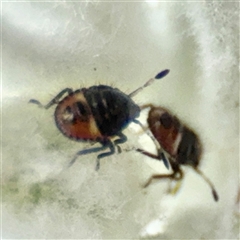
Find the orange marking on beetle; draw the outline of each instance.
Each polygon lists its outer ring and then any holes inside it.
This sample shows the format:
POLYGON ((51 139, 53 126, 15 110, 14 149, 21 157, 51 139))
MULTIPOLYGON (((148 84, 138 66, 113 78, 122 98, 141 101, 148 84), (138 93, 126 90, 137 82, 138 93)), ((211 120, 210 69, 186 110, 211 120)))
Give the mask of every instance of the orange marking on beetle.
POLYGON ((88 104, 82 92, 74 93, 74 94, 67 97, 61 102, 58 105, 56 109, 55 114, 56 121, 60 130, 68 137, 78 140, 82 139, 83 140, 87 139, 90 140, 95 140, 99 138, 103 139, 102 135, 99 130, 96 124, 94 117, 88 104), (82 105, 84 105, 86 112, 83 114, 80 113, 76 103, 81 102, 82 105))

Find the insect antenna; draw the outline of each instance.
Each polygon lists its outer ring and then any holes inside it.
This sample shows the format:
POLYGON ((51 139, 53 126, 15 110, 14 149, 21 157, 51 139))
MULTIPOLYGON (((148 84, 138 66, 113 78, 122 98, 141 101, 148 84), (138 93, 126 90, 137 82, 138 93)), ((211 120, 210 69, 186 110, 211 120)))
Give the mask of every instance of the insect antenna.
POLYGON ((166 76, 166 75, 171 71, 167 69, 165 70, 164 70, 158 73, 155 77, 150 79, 142 86, 138 88, 127 96, 132 97, 134 96, 144 89, 145 88, 151 85, 154 81, 162 78, 166 76))
POLYGON ((207 182, 210 187, 212 191, 213 197, 215 201, 218 201, 219 197, 215 188, 213 184, 209 179, 210 178, 208 178, 204 175, 202 171, 201 172, 198 168, 194 168, 194 169, 198 174, 202 176, 203 179, 207 182))

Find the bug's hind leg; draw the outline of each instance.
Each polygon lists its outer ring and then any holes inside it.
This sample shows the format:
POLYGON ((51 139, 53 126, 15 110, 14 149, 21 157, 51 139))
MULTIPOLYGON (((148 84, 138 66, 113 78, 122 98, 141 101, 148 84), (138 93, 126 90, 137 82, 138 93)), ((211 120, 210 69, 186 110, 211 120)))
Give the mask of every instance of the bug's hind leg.
POLYGON ((176 195, 181 187, 182 183, 182 178, 181 180, 177 180, 177 182, 174 182, 174 186, 173 184, 172 186, 173 182, 169 182, 168 192, 167 190, 167 192, 172 195, 176 195))
MULTIPOLYGON (((145 188, 151 184, 152 180, 157 179, 164 179, 168 178, 170 179, 179 181, 180 180, 183 178, 183 173, 181 169, 180 169, 178 165, 175 165, 171 162, 170 161, 173 173, 169 174, 160 174, 152 175, 144 185, 143 187, 145 188)), ((178 190, 177 188, 176 192, 178 190)))
MULTIPOLYGON (((174 163, 170 157, 169 159, 168 159, 171 166, 173 172, 170 174, 156 174, 151 176, 148 180, 143 186, 145 188, 149 186, 154 179, 164 179, 168 178, 174 180, 179 180, 183 178, 183 173, 181 169, 180 169, 178 164, 174 163)), ((149 157, 157 160, 161 160, 166 161, 165 166, 167 165, 167 169, 169 167, 168 162, 164 154, 165 153, 159 152, 158 151, 158 155, 156 155, 141 149, 136 149, 136 150, 144 155, 148 156, 149 157)))
POLYGON ((127 136, 126 136, 122 133, 121 132, 116 135, 119 136, 119 139, 114 140, 114 144, 115 144, 118 150, 118 153, 121 153, 122 152, 121 147, 117 144, 122 144, 126 142, 127 140, 127 136))
POLYGON ((107 142, 103 144, 102 149, 104 149, 109 148, 110 150, 110 152, 102 153, 97 156, 96 166, 95 169, 96 171, 99 170, 100 166, 100 159, 114 154, 115 152, 115 147, 113 143, 110 140, 108 141, 107 142))
POLYGON ((174 179, 174 173, 170 174, 160 174, 152 175, 148 180, 143 186, 143 188, 145 188, 149 186, 154 179, 162 179, 167 178, 174 179))
POLYGON ((72 166, 75 162, 79 156, 88 154, 93 153, 95 153, 106 149, 108 148, 111 150, 108 152, 99 154, 97 157, 95 171, 99 170, 100 166, 100 159, 104 158, 105 157, 109 156, 115 153, 115 147, 113 143, 109 140, 100 144, 103 146, 94 148, 86 149, 82 150, 78 152, 77 152, 71 161, 68 165, 68 167, 72 166))
POLYGON ((30 103, 36 104, 40 107, 47 109, 51 107, 53 105, 58 103, 60 98, 67 92, 69 94, 73 92, 73 90, 69 88, 66 88, 64 89, 55 96, 48 104, 44 105, 41 104, 38 100, 34 99, 30 99, 29 102, 30 103))
MULTIPOLYGON (((91 148, 82 150, 76 153, 75 155, 68 165, 68 167, 70 167, 74 164, 76 160, 79 156, 88 154, 97 152, 107 149, 109 147, 111 149, 109 145, 110 145, 109 142, 112 144, 110 141, 108 142, 104 144, 103 143, 101 147, 99 147, 91 148)), ((101 155, 105 154, 103 153, 104 154, 99 154, 97 158, 100 158, 98 157, 102 158, 101 155)), ((98 167, 99 169, 99 166, 98 167)))

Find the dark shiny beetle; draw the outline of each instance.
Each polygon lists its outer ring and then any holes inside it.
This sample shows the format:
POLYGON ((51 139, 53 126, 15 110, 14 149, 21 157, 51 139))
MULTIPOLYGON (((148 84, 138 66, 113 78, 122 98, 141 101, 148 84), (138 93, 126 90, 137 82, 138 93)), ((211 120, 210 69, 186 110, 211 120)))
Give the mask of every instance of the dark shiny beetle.
POLYGON ((153 154, 141 149, 137 149, 137 151, 152 158, 159 160, 163 160, 164 163, 167 168, 171 165, 172 173, 170 174, 159 174, 151 176, 147 182, 143 187, 147 187, 153 179, 161 179, 168 178, 176 180, 179 180, 183 178, 184 174, 181 169, 181 165, 187 165, 192 167, 196 172, 202 176, 204 180, 208 183, 211 188, 214 200, 218 202, 218 195, 212 183, 198 168, 199 163, 201 158, 202 150, 202 145, 197 135, 189 128, 181 123, 179 119, 166 109, 160 107, 156 107, 151 104, 140 107, 143 109, 150 108, 149 114, 147 119, 149 128, 154 137, 153 139, 158 149, 158 154, 156 155, 153 154))
POLYGON ((164 78, 169 72, 169 70, 164 70, 156 75, 155 77, 147 81, 144 85, 128 95, 119 90, 119 89, 104 85, 94 86, 87 88, 82 88, 75 91, 69 88, 64 89, 45 106, 41 104, 38 100, 32 99, 29 102, 36 104, 46 109, 50 108, 52 105, 57 104, 54 115, 56 124, 59 130, 68 138, 78 141, 89 141, 98 142, 103 146, 94 148, 82 150, 76 153, 69 165, 70 166, 75 162, 78 156, 96 152, 109 148, 109 152, 102 153, 97 156, 96 170, 98 170, 100 166, 100 159, 112 155, 115 151, 115 145, 118 149, 118 153, 122 151, 118 144, 121 144, 127 141, 127 137, 121 131, 128 126, 132 122, 142 125, 136 118, 140 115, 140 108, 132 99, 137 93, 154 82, 154 80, 164 78), (118 137, 118 139, 112 141, 112 137, 118 137), (62 96, 66 93, 68 94, 61 100, 62 96))

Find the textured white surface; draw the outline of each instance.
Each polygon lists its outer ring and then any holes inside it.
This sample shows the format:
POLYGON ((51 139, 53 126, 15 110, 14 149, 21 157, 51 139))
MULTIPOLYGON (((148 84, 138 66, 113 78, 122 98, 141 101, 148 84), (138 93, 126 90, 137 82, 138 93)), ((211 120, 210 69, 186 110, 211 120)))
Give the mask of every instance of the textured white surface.
MULTIPOLYGON (((239 3, 235 2, 184 2, 145 2, 2 2, 2 173, 2 237, 14 239, 20 238, 27 239, 102 239, 151 237, 173 239, 229 239, 239 238, 239 224, 236 215, 236 201, 239 183, 239 121, 238 117, 239 105, 238 67, 239 45, 239 3), (100 84, 109 84, 129 93, 165 67, 171 70, 169 76, 140 93, 134 99, 140 104, 151 102, 169 108, 198 132, 204 144, 205 151, 200 168, 213 180, 221 200, 215 204, 208 187, 201 178, 186 168, 186 176, 178 193, 174 196, 165 194, 169 184, 164 181, 155 183, 145 190, 140 187, 152 173, 165 171, 161 164, 134 152, 126 152, 102 160, 99 173, 94 171, 96 154, 81 157, 70 170, 62 171, 65 165, 77 150, 89 147, 89 144, 73 142, 62 136, 55 127, 53 116, 54 108, 45 111, 27 103, 31 97, 46 103, 61 90, 66 87, 76 88, 100 84)), ((127 149, 136 146, 154 150, 149 140, 134 124, 125 131, 130 140, 122 147, 127 149)))

